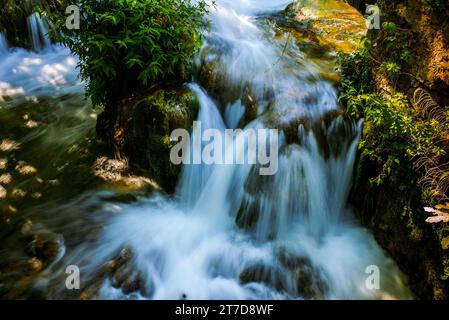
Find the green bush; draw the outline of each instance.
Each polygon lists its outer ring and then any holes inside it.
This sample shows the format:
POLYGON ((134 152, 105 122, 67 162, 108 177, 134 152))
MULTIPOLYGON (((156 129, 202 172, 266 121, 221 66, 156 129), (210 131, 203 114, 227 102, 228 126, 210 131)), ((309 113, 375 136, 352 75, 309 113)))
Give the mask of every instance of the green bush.
POLYGON ((447 0, 422 0, 420 1, 426 5, 428 10, 432 12, 440 12, 444 10, 448 7, 448 4, 447 0))
POLYGON ((364 133, 359 145, 362 156, 376 162, 381 169, 377 176, 371 179, 371 183, 380 184, 386 179, 393 181, 400 181, 403 170, 408 171, 412 170, 413 160, 421 156, 437 159, 445 155, 444 149, 440 142, 442 133, 448 128, 432 119, 422 119, 405 96, 401 93, 397 93, 388 99, 381 96, 374 90, 368 60, 368 51, 361 50, 350 55, 340 55, 340 60, 342 72, 342 88, 339 98, 340 102, 346 106, 347 113, 353 117, 363 117, 365 121, 364 133))
MULTIPOLYGON (((77 4, 81 13, 79 30, 69 30, 64 26, 68 16, 63 12, 55 12, 47 13, 51 21, 56 25, 54 38, 70 48, 80 59, 79 66, 82 79, 87 81, 86 92, 91 98, 94 104, 104 104, 114 100, 137 88, 150 86, 162 81, 178 81, 185 78, 186 72, 192 57, 201 45, 202 32, 207 25, 204 16, 209 8, 205 1, 181 0, 78 0, 77 4)), ((73 4, 73 0, 61 0, 63 7, 73 4)))

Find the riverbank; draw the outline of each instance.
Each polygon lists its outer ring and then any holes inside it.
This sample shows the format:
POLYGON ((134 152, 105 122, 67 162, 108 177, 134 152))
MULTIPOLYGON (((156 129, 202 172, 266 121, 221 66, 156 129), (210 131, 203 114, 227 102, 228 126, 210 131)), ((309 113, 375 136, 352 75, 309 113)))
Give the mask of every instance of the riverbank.
POLYGON ((340 98, 354 117, 365 117, 364 131, 359 149, 355 181, 351 199, 365 226, 372 230, 377 240, 395 259, 410 279, 410 284, 417 296, 423 299, 447 299, 448 292, 449 258, 448 245, 449 227, 444 223, 428 224, 426 220, 430 214, 423 208, 446 202, 447 196, 445 181, 448 144, 446 139, 447 125, 445 110, 448 104, 447 93, 449 89, 449 55, 448 9, 440 9, 419 1, 403 2, 378 1, 381 11, 382 29, 370 31, 362 49, 354 55, 342 57, 343 71, 342 91, 340 98))

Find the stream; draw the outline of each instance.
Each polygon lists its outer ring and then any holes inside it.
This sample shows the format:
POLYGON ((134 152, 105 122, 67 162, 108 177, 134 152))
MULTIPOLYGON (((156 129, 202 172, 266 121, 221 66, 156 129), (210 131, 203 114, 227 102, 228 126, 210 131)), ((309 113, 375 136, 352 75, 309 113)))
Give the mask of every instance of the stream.
MULTIPOLYGON (((368 230, 362 228, 347 202, 363 123, 346 119, 342 114, 335 84, 322 76, 322 62, 310 57, 286 34, 274 29, 271 19, 292 1, 282 0, 219 0, 209 16, 212 25, 194 62, 196 71, 211 65, 219 80, 220 97, 203 86, 199 74, 187 85, 197 96, 200 108, 198 118, 204 130, 212 128, 224 133, 226 129, 240 127, 247 129, 280 128, 277 171, 273 176, 260 176, 258 165, 220 165, 184 164, 175 194, 169 196, 159 191, 137 192, 110 185, 92 175, 91 166, 101 154, 102 146, 95 138, 96 115, 101 111, 84 98, 84 84, 78 79, 77 60, 66 48, 49 43, 45 36, 45 25, 34 15, 29 20, 35 51, 7 47, 6 39, 0 34, 0 199, 3 213, 0 231, 0 297, 61 299, 79 297, 81 292, 65 289, 66 267, 72 265, 79 267, 83 298, 120 299, 412 299, 406 277, 380 247, 368 230), (257 117, 246 122, 247 99, 255 102, 257 117), (53 257, 42 265, 29 257, 37 254, 36 243, 42 247, 39 254, 53 257), (379 286, 373 289, 369 284, 371 269, 379 272, 379 286)), ((247 151, 248 146, 244 143, 236 146, 238 154, 247 151)), ((196 143, 200 137, 192 135, 192 143, 196 143)))

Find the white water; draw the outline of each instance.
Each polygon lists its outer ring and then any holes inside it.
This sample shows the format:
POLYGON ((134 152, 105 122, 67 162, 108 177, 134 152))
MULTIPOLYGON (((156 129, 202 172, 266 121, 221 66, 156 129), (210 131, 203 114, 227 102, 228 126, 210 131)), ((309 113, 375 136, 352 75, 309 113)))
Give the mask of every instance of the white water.
MULTIPOLYGON (((338 117, 329 125, 321 125, 331 154, 326 157, 314 133, 300 126, 296 143, 288 145, 281 138, 279 172, 273 177, 260 177, 256 167, 223 165, 212 166, 190 165, 184 167, 176 195, 170 198, 160 195, 135 205, 124 206, 121 213, 107 228, 87 264, 85 272, 92 272, 126 246, 134 251, 133 266, 141 275, 147 288, 147 297, 154 299, 261 299, 296 298, 357 299, 410 298, 410 294, 399 271, 391 259, 385 256, 371 235, 357 224, 346 204, 349 191, 361 124, 349 123, 338 117), (285 256, 307 262, 299 270, 306 270, 313 279, 309 285, 297 281, 295 277, 298 267, 289 267, 285 261, 285 256), (380 290, 372 290, 366 286, 366 268, 373 264, 380 269, 380 290), (262 266, 263 271, 257 273, 267 281, 241 281, 242 272, 248 268, 262 266), (240 229, 235 225, 238 213, 244 221, 251 221, 251 212, 257 212, 258 216, 251 228, 240 229), (300 286, 310 286, 319 292, 315 295, 305 293, 308 288, 300 286)), ((211 14, 213 26, 201 53, 200 64, 218 60, 218 67, 227 84, 234 86, 249 86, 260 105, 259 113, 269 110, 248 125, 256 128, 265 127, 268 119, 274 119, 278 125, 306 115, 310 120, 337 108, 335 89, 328 83, 319 79, 312 65, 303 59, 300 53, 294 59, 282 57, 282 44, 267 40, 270 33, 259 28, 254 17, 257 13, 283 8, 287 2, 242 0, 238 1, 219 1, 218 9, 211 14)), ((229 101, 224 120, 214 100, 196 83, 189 86, 197 95, 200 102, 199 119, 205 128, 215 128, 222 131, 227 127, 234 127, 242 117, 240 100, 229 101)), ((138 294, 125 295, 106 279, 100 292, 101 298, 143 298, 138 294)), ((237 146, 237 152, 245 152, 245 145, 237 146)))
MULTIPOLYGON (((172 197, 158 195, 131 205, 122 206, 114 219, 105 223, 104 233, 96 244, 84 244, 66 258, 65 264, 76 264, 82 267, 81 275, 94 274, 104 262, 112 258, 124 247, 130 247, 134 254, 132 265, 142 275, 148 293, 145 298, 160 299, 299 299, 306 298, 347 299, 411 298, 410 294, 397 267, 382 251, 368 232, 359 226, 346 206, 361 124, 349 123, 337 118, 333 123, 323 126, 325 142, 331 151, 327 158, 314 133, 299 126, 297 141, 288 145, 281 135, 279 170, 274 177, 260 177, 256 167, 223 165, 214 166, 198 165, 184 166, 176 194, 172 197), (370 290, 366 285, 366 267, 376 265, 380 270, 380 290, 370 290), (267 281, 241 281, 242 273, 253 266, 264 269, 257 275, 267 281), (241 229, 236 226, 237 219, 249 223, 254 212, 259 216, 251 227, 241 229), (297 271, 304 271, 311 276, 311 285, 296 281, 297 271), (305 261, 292 267, 285 258, 305 261), (316 295, 307 294, 308 286, 317 291, 316 295)), ((314 67, 291 42, 287 55, 284 51, 285 41, 274 41, 272 31, 264 25, 260 26, 255 17, 259 14, 282 10, 291 1, 219 0, 217 10, 211 14, 212 29, 199 56, 199 63, 218 61, 218 72, 229 87, 237 88, 242 99, 248 87, 259 105, 259 117, 246 126, 256 128, 289 124, 296 119, 306 117, 311 121, 332 110, 337 110, 337 94, 332 85, 320 79, 314 67)), ((31 17, 30 26, 37 52, 29 52, 22 49, 8 49, 0 36, 0 100, 37 99, 50 96, 56 98, 63 92, 82 92, 82 85, 77 79, 76 60, 67 49, 42 41, 43 25, 31 17)), ((199 117, 204 129, 236 127, 243 116, 241 99, 228 102, 224 117, 211 96, 196 83, 189 85, 200 101, 199 117)), ((102 285, 99 296, 103 298, 144 298, 138 292, 127 296, 107 280, 102 285)), ((245 152, 245 145, 240 145, 237 152, 245 152)))
POLYGON ((38 13, 34 13, 28 17, 28 27, 31 37, 33 45, 33 49, 37 51, 42 50, 51 46, 51 41, 47 35, 48 31, 48 27, 38 13))
POLYGON ((273 40, 273 31, 259 28, 258 24, 253 14, 260 12, 264 13, 282 9, 291 1, 220 1, 217 10, 212 15, 213 25, 200 54, 202 63, 218 62, 218 68, 214 71, 226 81, 234 86, 240 87, 242 96, 247 87, 259 104, 259 114, 269 106, 276 109, 277 122, 281 124, 303 116, 314 118, 336 108, 336 92, 328 82, 319 80, 314 64, 309 61, 305 61, 302 53, 296 47, 291 39, 273 40), (305 103, 306 97, 313 97, 315 101, 305 103))
POLYGON ((34 50, 30 51, 20 48, 9 48, 4 36, 0 33, 0 102, 4 106, 19 103, 23 101, 35 102, 43 98, 56 98, 65 94, 83 94, 83 84, 79 79, 79 71, 75 68, 78 62, 76 58, 71 54, 69 49, 55 44, 51 44, 47 35, 48 30, 45 24, 36 13, 28 18, 28 24, 29 30, 32 40, 34 50))

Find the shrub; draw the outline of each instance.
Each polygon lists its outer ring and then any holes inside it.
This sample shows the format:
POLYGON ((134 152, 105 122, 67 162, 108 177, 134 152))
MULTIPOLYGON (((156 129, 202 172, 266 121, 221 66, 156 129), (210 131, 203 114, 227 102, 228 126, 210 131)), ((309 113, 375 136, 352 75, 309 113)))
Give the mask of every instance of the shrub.
POLYGON ((365 121, 363 137, 359 146, 362 156, 374 161, 380 166, 381 170, 377 175, 371 179, 371 183, 380 184, 386 179, 393 181, 400 181, 403 170, 409 171, 413 170, 413 161, 423 156, 432 159, 439 159, 447 155, 441 142, 441 135, 447 130, 447 126, 433 119, 423 119, 420 115, 411 105, 410 101, 400 92, 387 99, 378 94, 373 88, 373 83, 370 72, 370 66, 368 62, 367 51, 362 50, 350 55, 341 55, 340 60, 343 76, 341 93, 339 97, 340 102, 344 104, 349 115, 355 117, 363 117, 365 121))
MULTIPOLYGON (((77 0, 81 13, 79 30, 70 30, 65 27, 66 16, 64 12, 54 12, 48 13, 50 20, 56 25, 54 38, 70 48, 79 58, 79 66, 82 79, 87 81, 86 92, 91 98, 94 104, 105 104, 137 88, 150 86, 162 81, 176 81, 184 78, 191 59, 200 46, 202 32, 208 23, 203 18, 209 6, 202 0, 101 0, 97 1, 85 0, 77 0)), ((72 4, 73 0, 62 0, 64 7, 72 4)))
POLYGON ((447 0, 421 0, 421 2, 425 4, 428 10, 432 12, 440 12, 446 9, 448 6, 447 0))

